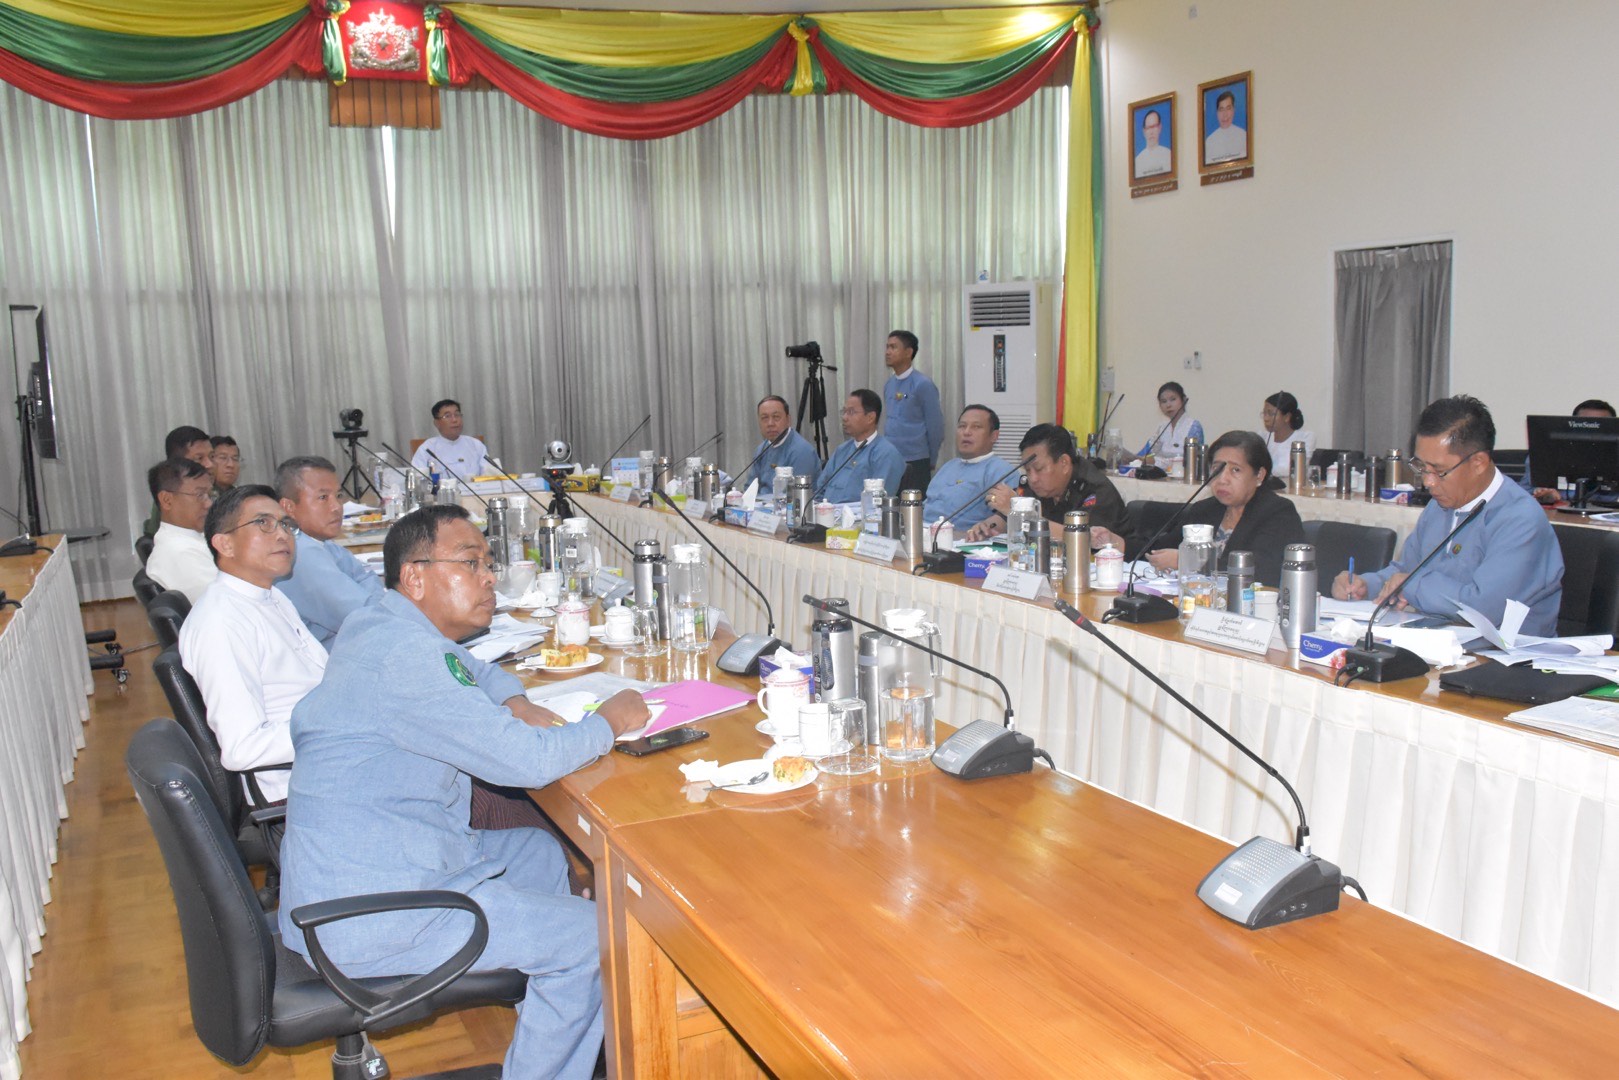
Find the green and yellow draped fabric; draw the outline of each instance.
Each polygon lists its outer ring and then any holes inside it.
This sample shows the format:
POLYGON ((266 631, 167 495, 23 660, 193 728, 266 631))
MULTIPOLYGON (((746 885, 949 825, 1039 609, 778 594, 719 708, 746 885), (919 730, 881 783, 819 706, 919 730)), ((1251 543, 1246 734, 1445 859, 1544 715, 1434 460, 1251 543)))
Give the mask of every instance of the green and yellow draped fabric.
MULTIPOLYGON (((1074 73, 1071 90, 1063 414, 1070 426, 1086 429, 1094 420, 1098 149, 1090 9, 1072 5, 958 10, 824 13, 811 16, 709 15, 523 8, 467 3, 400 3, 425 15, 428 80, 437 85, 462 85, 480 76, 525 105, 566 126, 609 137, 643 139, 670 136, 715 119, 754 92, 807 95, 846 91, 902 122, 935 127, 971 125, 1001 115, 1027 99, 1071 55, 1074 73)), ((0 78, 31 94, 75 110, 116 119, 160 118, 204 111, 246 96, 294 67, 341 82, 349 75, 339 21, 349 0, 0 0, 0 78)))

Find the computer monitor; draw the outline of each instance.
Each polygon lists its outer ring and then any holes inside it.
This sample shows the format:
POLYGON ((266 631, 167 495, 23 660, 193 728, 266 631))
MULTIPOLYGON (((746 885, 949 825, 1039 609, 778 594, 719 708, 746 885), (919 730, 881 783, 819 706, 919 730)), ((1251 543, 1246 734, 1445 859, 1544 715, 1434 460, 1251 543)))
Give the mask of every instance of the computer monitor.
POLYGON ((1619 484, 1619 418, 1563 416, 1531 416, 1527 417, 1531 479, 1535 487, 1558 488, 1560 479, 1571 485, 1580 480, 1586 481, 1588 490, 1619 484))

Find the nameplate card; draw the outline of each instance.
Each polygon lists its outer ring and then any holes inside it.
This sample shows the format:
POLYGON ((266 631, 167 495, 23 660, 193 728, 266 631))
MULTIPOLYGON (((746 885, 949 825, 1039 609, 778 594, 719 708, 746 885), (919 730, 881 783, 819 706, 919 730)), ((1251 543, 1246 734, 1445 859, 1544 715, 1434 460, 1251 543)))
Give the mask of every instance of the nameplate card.
POLYGON ((750 516, 747 527, 749 532, 773 536, 781 529, 781 516, 773 512, 755 509, 750 516))
POLYGON ((628 503, 634 494, 633 483, 616 480, 609 495, 610 500, 628 503))
POLYGON ((877 534, 863 532, 857 537, 853 552, 856 556, 886 563, 892 562, 897 556, 901 548, 901 543, 898 539, 883 537, 877 534))
POLYGON ((592 577, 592 592, 604 602, 610 602, 627 598, 633 593, 634 588, 633 581, 625 579, 622 575, 610 568, 599 568, 592 577))
POLYGON ((1274 620, 1262 619, 1204 607, 1196 607, 1184 630, 1184 636, 1190 639, 1260 655, 1265 654, 1270 646, 1275 624, 1274 620))
POLYGON ((686 515, 699 518, 707 516, 711 511, 711 505, 704 500, 688 497, 685 501, 682 509, 686 515))
POLYGON ((996 566, 989 569, 982 586, 984 590, 1029 600, 1054 597, 1049 578, 1042 574, 1019 570, 1006 566, 996 566))

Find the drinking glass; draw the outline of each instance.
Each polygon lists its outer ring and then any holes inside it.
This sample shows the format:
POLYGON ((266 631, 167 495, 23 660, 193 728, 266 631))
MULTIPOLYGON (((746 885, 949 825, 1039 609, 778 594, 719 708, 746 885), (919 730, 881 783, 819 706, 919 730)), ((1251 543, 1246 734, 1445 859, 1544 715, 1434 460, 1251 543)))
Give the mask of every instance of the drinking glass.
POLYGON ((634 641, 625 650, 627 655, 637 657, 650 657, 664 653, 664 643, 658 639, 658 618, 656 605, 650 604, 640 604, 632 609, 634 616, 634 641))
POLYGON ((865 702, 857 697, 830 701, 832 745, 831 753, 816 760, 817 769, 835 775, 858 775, 874 771, 878 766, 878 759, 866 746, 865 702))
POLYGON ((884 742, 881 752, 886 759, 897 763, 911 763, 923 760, 931 755, 935 747, 934 695, 930 688, 903 678, 888 690, 884 698, 884 742))
POLYGON ((1307 480, 1309 487, 1313 490, 1319 489, 1323 483, 1323 474, 1321 466, 1309 466, 1307 473, 1307 480))

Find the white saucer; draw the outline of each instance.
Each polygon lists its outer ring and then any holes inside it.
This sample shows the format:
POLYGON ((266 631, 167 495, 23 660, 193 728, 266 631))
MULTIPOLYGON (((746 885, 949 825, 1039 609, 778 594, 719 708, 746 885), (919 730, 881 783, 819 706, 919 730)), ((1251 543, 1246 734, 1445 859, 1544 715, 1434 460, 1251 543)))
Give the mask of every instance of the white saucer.
POLYGON ((796 742, 796 734, 790 739, 788 739, 776 731, 771 721, 767 718, 755 724, 756 730, 760 733, 774 740, 796 742))

